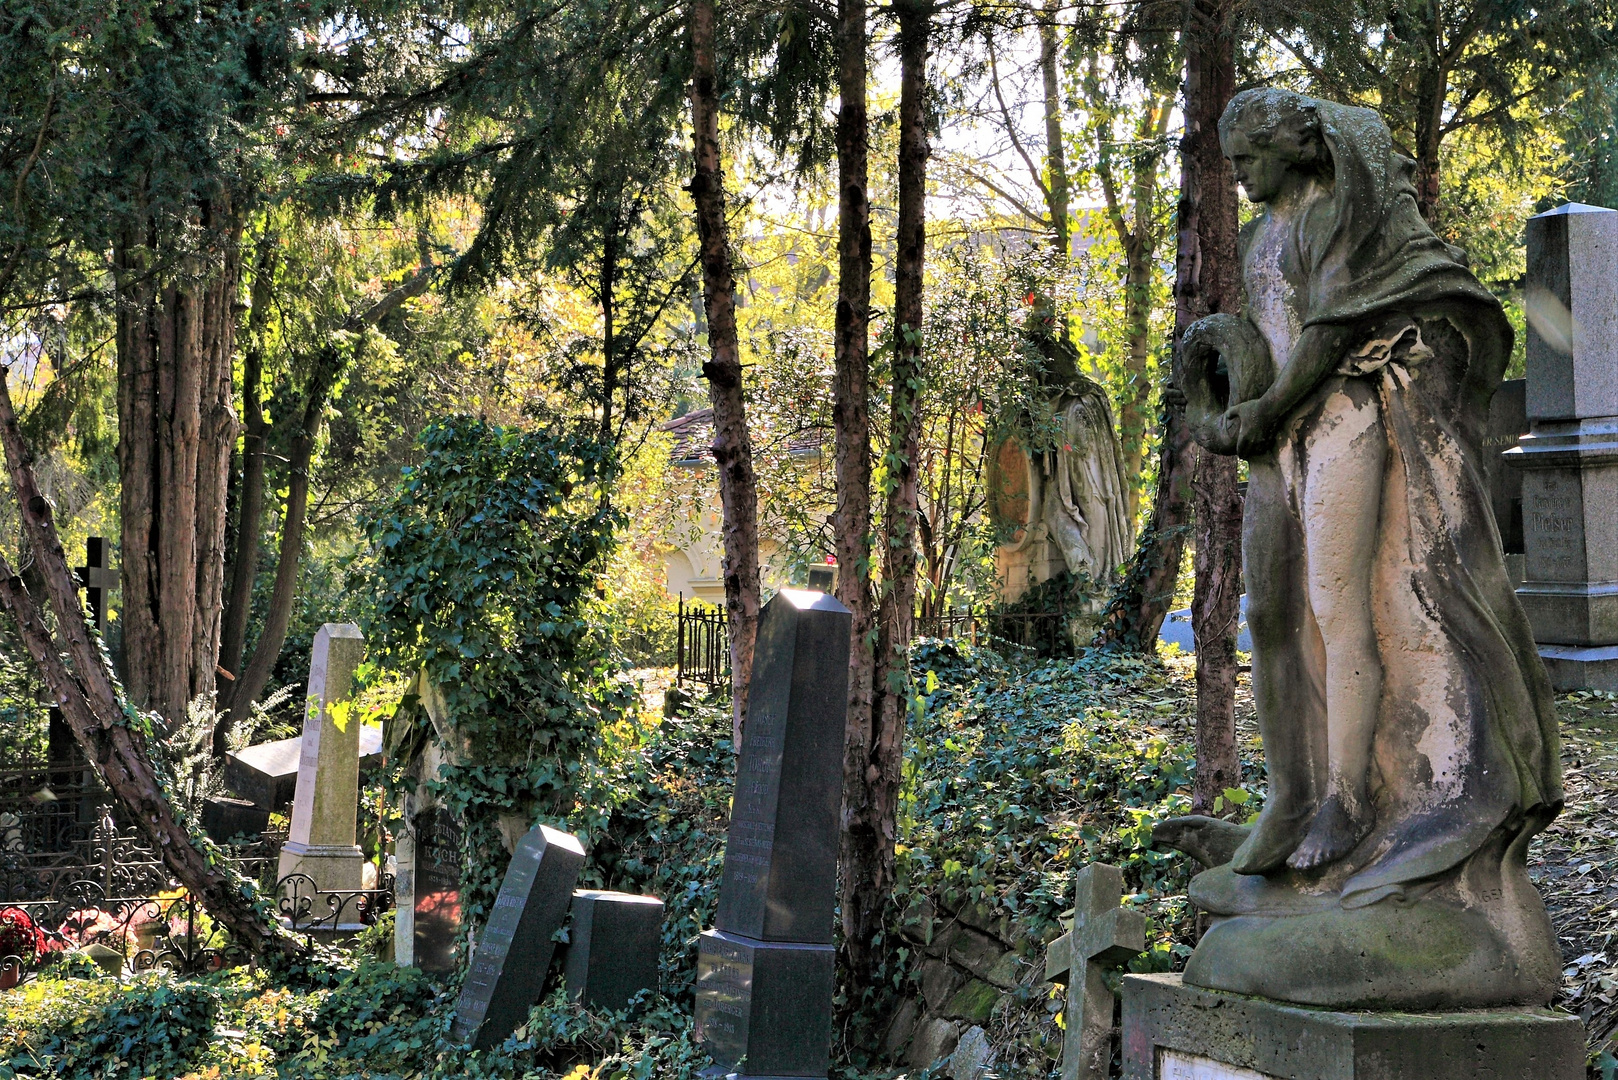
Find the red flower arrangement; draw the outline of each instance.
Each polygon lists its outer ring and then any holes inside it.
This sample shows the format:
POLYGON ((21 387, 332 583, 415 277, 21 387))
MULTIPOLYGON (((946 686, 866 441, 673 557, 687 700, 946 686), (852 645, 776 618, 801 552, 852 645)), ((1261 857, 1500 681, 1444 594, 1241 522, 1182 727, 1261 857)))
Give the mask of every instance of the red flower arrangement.
POLYGON ((0 957, 16 955, 26 964, 37 961, 45 949, 46 937, 26 911, 12 906, 0 910, 0 957))

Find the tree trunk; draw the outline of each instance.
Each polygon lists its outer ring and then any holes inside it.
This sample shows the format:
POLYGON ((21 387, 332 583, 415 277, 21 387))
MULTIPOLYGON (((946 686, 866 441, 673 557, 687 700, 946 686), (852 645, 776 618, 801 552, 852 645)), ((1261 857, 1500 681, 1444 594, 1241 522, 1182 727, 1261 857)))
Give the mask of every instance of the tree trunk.
POLYGON ((138 708, 154 709, 172 725, 183 721, 190 701, 214 691, 222 606, 227 477, 238 424, 233 409, 232 366, 240 232, 225 198, 203 203, 198 224, 217 239, 217 263, 207 264, 205 255, 186 256, 174 277, 157 275, 159 239, 125 237, 114 253, 118 288, 117 339, 122 540, 123 644, 131 696, 138 708))
POLYGON ((283 514, 277 568, 265 623, 246 666, 223 693, 221 710, 213 732, 213 753, 223 757, 233 727, 245 718, 252 702, 259 698, 279 656, 290 622, 296 595, 307 509, 310 465, 330 392, 340 370, 340 358, 332 348, 319 359, 313 372, 300 427, 292 437, 289 457, 288 492, 283 514))
MULTIPOLYGON (((273 238, 265 236, 252 282, 252 306, 249 314, 248 345, 243 356, 243 446, 235 543, 229 566, 229 587, 222 623, 219 666, 232 680, 240 677, 263 525, 264 478, 270 426, 264 417, 261 400, 263 373, 263 341, 271 296, 276 246, 273 238)), ((215 756, 223 756, 226 746, 216 730, 213 749, 215 756)))
POLYGON ((1040 58, 1044 99, 1043 104, 1046 133, 1047 205, 1051 220, 1053 244, 1064 264, 1071 253, 1067 170, 1065 164, 1065 151, 1061 118, 1061 96, 1058 70, 1059 52, 1057 21, 1060 10, 1059 0, 1046 0, 1043 16, 1039 24, 1040 58))
POLYGON ((246 950, 290 960, 302 952, 298 941, 256 910, 246 881, 205 841, 194 842, 166 796, 147 748, 144 727, 133 715, 109 668, 92 642, 78 597, 77 584, 67 564, 48 501, 41 495, 35 478, 33 457, 20 434, 4 374, 0 371, 0 435, 28 541, 40 569, 71 669, 46 628, 40 609, 10 566, 0 556, 0 600, 15 618, 24 643, 89 761, 176 878, 246 950))
POLYGON ((926 75, 931 11, 929 0, 902 0, 897 5, 901 74, 898 168, 899 178, 890 432, 882 545, 882 586, 876 621, 877 639, 872 694, 871 726, 861 801, 844 807, 847 820, 844 925, 850 977, 855 988, 872 986, 879 960, 873 947, 892 888, 904 729, 910 689, 908 655, 913 629, 917 568, 917 467, 922 354, 926 166, 929 152, 926 125, 926 75))
POLYGON ((1414 179, 1418 208, 1424 220, 1431 223, 1435 220, 1440 196, 1440 151, 1447 92, 1447 80, 1436 56, 1429 56, 1429 65, 1419 73, 1416 92, 1415 145, 1416 168, 1414 179))
POLYGON ((871 828, 869 778, 873 745, 872 700, 875 663, 873 632, 875 621, 871 576, 871 477, 869 395, 869 326, 872 262, 872 244, 868 195, 867 14, 865 0, 838 0, 839 108, 836 123, 839 196, 839 285, 834 334, 834 426, 837 497, 833 529, 838 564, 837 597, 852 612, 848 709, 846 722, 840 862, 843 866, 841 904, 845 942, 869 941, 858 890, 863 882, 859 874, 876 842, 871 828))
POLYGON ((716 81, 715 0, 693 0, 689 13, 693 60, 692 101, 695 167, 690 189, 695 203, 710 351, 702 372, 708 380, 715 427, 713 450, 717 465, 724 520, 724 578, 731 664, 734 745, 739 752, 743 733, 760 602, 755 474, 744 403, 718 131, 719 95, 716 81))
MULTIPOLYGON (((283 513, 277 568, 264 626, 244 669, 224 691, 212 738, 213 755, 224 756, 233 727, 247 716, 252 702, 259 699, 283 648, 296 596, 306 519, 312 460, 331 393, 346 364, 346 356, 335 347, 329 347, 315 360, 306 391, 301 421, 291 436, 287 498, 283 513)), ((348 318, 342 329, 353 332, 375 324, 404 301, 425 292, 435 268, 424 262, 418 271, 363 312, 348 318)))
MULTIPOLYGON (((1238 221, 1234 173, 1221 152, 1217 122, 1235 89, 1234 14, 1232 0, 1193 0, 1186 32, 1185 138, 1182 150, 1182 208, 1176 312, 1176 374, 1180 373, 1179 340, 1192 322, 1214 312, 1238 312, 1241 304, 1237 243, 1238 221)), ((1235 649, 1240 597, 1242 500, 1237 487, 1237 459, 1197 449, 1195 587, 1191 622, 1196 641, 1197 722, 1196 729, 1197 770, 1193 791, 1193 812, 1212 813, 1219 793, 1240 783, 1234 715, 1235 649)))

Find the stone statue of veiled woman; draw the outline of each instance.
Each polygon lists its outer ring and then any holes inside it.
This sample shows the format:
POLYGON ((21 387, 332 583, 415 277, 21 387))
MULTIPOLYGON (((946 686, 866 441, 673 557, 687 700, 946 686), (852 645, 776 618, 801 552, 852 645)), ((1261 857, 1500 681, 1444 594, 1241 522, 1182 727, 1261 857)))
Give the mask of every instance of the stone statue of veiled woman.
POLYGON ((1219 124, 1222 144, 1248 197, 1264 210, 1241 234, 1245 313, 1215 316, 1190 328, 1184 346, 1188 419, 1203 446, 1249 460, 1244 546, 1255 699, 1270 783, 1265 809, 1250 831, 1192 818, 1168 823, 1163 836, 1214 865, 1192 881, 1191 900, 1217 918, 1184 973, 1192 984, 1336 1007, 1459 1007, 1549 1001, 1558 980, 1559 952, 1542 902, 1525 873, 1527 840, 1557 814, 1563 798, 1551 690, 1508 578, 1479 463, 1480 428, 1510 352, 1511 332, 1498 304, 1417 213, 1411 168, 1376 113, 1269 88, 1236 95, 1219 124))

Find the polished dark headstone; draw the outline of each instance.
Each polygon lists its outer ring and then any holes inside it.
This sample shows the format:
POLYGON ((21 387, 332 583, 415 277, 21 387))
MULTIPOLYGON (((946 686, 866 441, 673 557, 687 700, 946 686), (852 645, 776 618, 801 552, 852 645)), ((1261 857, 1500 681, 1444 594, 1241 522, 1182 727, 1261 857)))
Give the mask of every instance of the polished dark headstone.
POLYGON ((564 968, 568 995, 589 1008, 610 1011, 624 1009, 641 990, 657 988, 664 909, 663 902, 655 897, 596 890, 577 890, 572 897, 572 919, 564 968))
POLYGON ((461 886, 464 857, 464 838, 457 819, 441 807, 433 807, 418 814, 415 819, 414 916, 413 951, 415 966, 428 973, 445 975, 457 969, 455 947, 462 923, 461 886))
POLYGON ((211 839, 218 843, 223 843, 237 837, 248 837, 256 839, 268 828, 270 811, 246 800, 223 797, 209 797, 203 801, 202 820, 204 830, 211 839))
POLYGON ((826 1076, 829 1069, 835 958, 833 945, 824 944, 764 942, 711 929, 701 935, 697 980, 696 1036, 723 1071, 745 1059, 744 1077, 826 1076))
POLYGON ((837 600, 819 593, 783 589, 761 612, 749 698, 749 714, 740 758, 715 928, 700 936, 696 997, 696 1034, 722 1074, 739 1066, 746 1077, 826 1076, 829 1066, 834 966, 832 940, 851 615, 837 600))
POLYGON ((715 928, 760 940, 830 944, 832 940, 847 692, 850 614, 835 598, 814 592, 783 590, 762 610, 758 628, 746 729, 739 762, 715 928))
POLYGON ((525 1021, 530 1009, 540 996, 555 949, 554 935, 563 926, 585 853, 576 837, 538 824, 518 842, 489 918, 482 930, 457 1006, 451 1038, 478 1051, 495 1047, 525 1021))
MULTIPOLYGON (((290 806, 294 796, 302 742, 301 736, 253 745, 226 755, 225 785, 237 795, 267 810, 283 810, 290 806)), ((382 730, 380 725, 365 724, 360 731, 359 764, 361 776, 381 766, 382 760, 382 730)))

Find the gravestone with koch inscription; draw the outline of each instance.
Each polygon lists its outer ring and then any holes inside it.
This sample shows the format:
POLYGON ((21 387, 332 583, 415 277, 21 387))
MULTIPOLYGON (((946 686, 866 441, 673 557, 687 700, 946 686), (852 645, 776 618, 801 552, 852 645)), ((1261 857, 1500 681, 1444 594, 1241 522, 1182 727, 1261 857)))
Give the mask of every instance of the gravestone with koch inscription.
POLYGON ((664 903, 655 897, 597 890, 578 890, 573 894, 571 924, 564 968, 568 996, 593 1010, 617 1011, 626 1008, 639 992, 657 987, 664 911, 664 903))
POLYGON ((586 856, 576 837, 538 824, 518 842, 489 918, 479 935, 472 963, 457 1004, 451 1038, 477 1051, 499 1046, 525 1020, 533 1004, 539 999, 555 949, 554 935, 565 923, 575 883, 586 856))
POLYGON ((411 964, 430 974, 442 975, 454 972, 458 967, 455 950, 462 923, 462 877, 464 866, 464 836, 456 817, 436 804, 419 812, 411 826, 398 839, 399 873, 396 883, 398 913, 396 927, 396 955, 401 955, 400 938, 409 951, 399 962, 411 964))
POLYGON ((826 1077, 829 1067, 834 969, 833 932, 851 615, 836 599, 816 592, 782 590, 762 611, 715 926, 700 937, 695 1024, 698 1037, 723 1074, 740 1069, 741 1077, 826 1077))
POLYGON ((1570 203, 1530 219, 1527 226, 1527 285, 1523 301, 1528 322, 1526 408, 1530 430, 1505 457, 1521 470, 1524 570, 1517 592, 1555 689, 1618 689, 1618 210, 1570 203))

